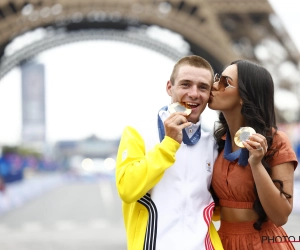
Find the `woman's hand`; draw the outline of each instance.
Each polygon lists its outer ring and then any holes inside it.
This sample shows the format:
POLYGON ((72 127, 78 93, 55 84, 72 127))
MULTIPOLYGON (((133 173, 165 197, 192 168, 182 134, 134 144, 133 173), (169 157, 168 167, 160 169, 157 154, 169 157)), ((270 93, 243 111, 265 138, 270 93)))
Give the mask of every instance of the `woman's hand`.
POLYGON ((249 153, 249 157, 248 161, 251 166, 255 166, 258 164, 260 164, 262 159, 266 153, 268 149, 268 146, 266 138, 262 135, 258 133, 251 135, 247 141, 243 142, 243 145, 248 149, 249 153))

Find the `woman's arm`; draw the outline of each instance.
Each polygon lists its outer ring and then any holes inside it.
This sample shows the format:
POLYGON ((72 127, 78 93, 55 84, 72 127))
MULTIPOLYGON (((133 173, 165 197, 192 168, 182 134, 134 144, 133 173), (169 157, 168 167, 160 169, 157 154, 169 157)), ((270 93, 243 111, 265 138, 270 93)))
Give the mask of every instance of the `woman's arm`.
POLYGON ((268 174, 261 161, 268 149, 268 145, 265 137, 259 134, 255 134, 250 137, 250 140, 249 140, 243 144, 249 151, 249 157, 248 161, 250 165, 260 201, 269 219, 278 226, 284 225, 287 221, 293 207, 293 199, 285 196, 280 190, 280 186, 278 182, 273 182, 273 180, 280 180, 283 184, 283 191, 293 197, 294 175, 295 163, 292 161, 294 157, 287 153, 292 151, 291 147, 285 136, 281 137, 280 143, 276 144, 276 150, 279 150, 272 156, 272 160, 271 162, 276 164, 270 165, 271 169, 271 176, 268 174))
POLYGON ((266 170, 261 163, 255 166, 251 166, 253 175, 257 190, 260 201, 268 217, 275 225, 280 226, 284 225, 287 221, 293 207, 293 198, 288 199, 285 195, 280 192, 279 188, 279 184, 273 182, 272 180, 281 180, 283 183, 283 188, 284 192, 293 196, 294 176, 294 164, 290 162, 291 163, 285 163, 272 167, 272 173, 270 177, 266 170))

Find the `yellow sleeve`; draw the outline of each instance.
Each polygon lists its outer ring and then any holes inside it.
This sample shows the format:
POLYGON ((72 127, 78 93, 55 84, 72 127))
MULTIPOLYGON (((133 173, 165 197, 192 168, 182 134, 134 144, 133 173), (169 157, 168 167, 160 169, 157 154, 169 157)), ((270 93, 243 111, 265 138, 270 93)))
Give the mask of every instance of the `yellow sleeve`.
POLYGON ((210 221, 209 232, 212 244, 214 248, 214 250, 224 250, 224 249, 221 242, 220 238, 216 229, 212 221, 211 223, 210 221))
POLYGON ((171 138, 166 136, 165 138, 152 149, 146 153, 144 141, 140 134, 133 128, 128 126, 124 130, 121 139, 118 151, 116 165, 116 183, 119 194, 121 198, 124 202, 129 203, 136 201, 145 195, 153 186, 159 182, 163 175, 165 170, 174 164, 175 160, 175 155, 180 146, 180 144, 171 138))

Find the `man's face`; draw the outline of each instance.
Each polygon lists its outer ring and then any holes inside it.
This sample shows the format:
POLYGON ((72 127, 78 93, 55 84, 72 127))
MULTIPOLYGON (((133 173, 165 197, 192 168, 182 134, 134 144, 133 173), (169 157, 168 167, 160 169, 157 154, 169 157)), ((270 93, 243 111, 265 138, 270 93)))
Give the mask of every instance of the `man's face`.
POLYGON ((185 103, 188 107, 192 109, 191 114, 187 117, 188 121, 193 123, 197 123, 201 114, 205 108, 209 100, 212 82, 212 77, 211 73, 208 69, 200 68, 188 65, 182 65, 178 70, 175 79, 175 83, 168 81, 167 86, 167 93, 171 96, 172 102, 180 102, 185 103))

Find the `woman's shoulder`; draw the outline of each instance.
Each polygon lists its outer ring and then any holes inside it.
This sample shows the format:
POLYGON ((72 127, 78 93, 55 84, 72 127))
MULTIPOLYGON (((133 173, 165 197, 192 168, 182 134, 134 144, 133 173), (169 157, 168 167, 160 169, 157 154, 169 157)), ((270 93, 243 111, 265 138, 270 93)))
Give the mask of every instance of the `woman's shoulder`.
POLYGON ((286 133, 285 133, 282 131, 278 130, 274 133, 273 138, 273 145, 274 143, 277 144, 285 144, 291 147, 291 143, 289 138, 286 133))
POLYGON ((271 160, 272 164, 270 165, 277 165, 286 162, 293 162, 295 169, 298 164, 297 158, 290 141, 289 137, 282 131, 277 130, 274 134, 273 137, 273 141, 272 146, 274 154, 271 160))

